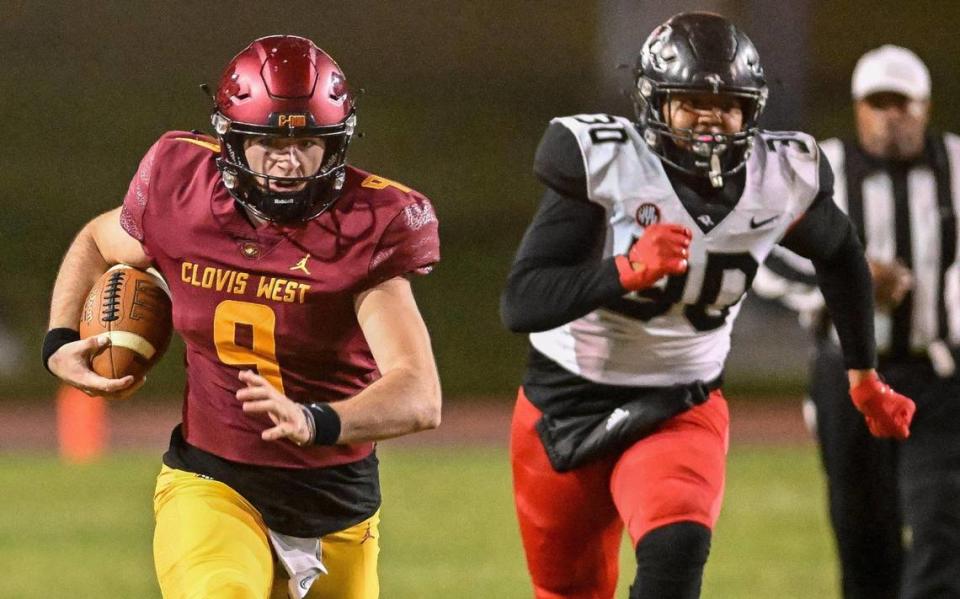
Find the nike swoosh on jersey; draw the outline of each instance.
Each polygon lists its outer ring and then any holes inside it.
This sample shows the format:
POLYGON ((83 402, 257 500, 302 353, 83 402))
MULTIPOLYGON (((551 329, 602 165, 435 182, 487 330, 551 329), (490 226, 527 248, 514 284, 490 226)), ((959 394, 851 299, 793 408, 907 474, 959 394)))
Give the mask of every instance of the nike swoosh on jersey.
POLYGON ((758 221, 757 222, 756 217, 752 217, 750 221, 750 225, 751 229, 756 229, 764 226, 778 219, 780 215, 774 215, 774 216, 758 221))

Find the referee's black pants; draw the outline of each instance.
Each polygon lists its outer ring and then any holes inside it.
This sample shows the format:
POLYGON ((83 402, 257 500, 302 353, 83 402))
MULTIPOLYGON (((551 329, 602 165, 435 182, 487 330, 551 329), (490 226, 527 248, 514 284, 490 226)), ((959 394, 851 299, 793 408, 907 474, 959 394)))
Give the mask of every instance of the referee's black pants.
POLYGON ((907 442, 873 439, 849 398, 847 378, 840 351, 831 341, 821 341, 813 364, 810 394, 817 407, 818 438, 829 491, 830 513, 841 561, 843 592, 846 599, 899 597, 905 599, 960 598, 960 378, 940 379, 925 358, 893 362, 881 360, 879 370, 889 384, 916 401, 918 409, 907 442))

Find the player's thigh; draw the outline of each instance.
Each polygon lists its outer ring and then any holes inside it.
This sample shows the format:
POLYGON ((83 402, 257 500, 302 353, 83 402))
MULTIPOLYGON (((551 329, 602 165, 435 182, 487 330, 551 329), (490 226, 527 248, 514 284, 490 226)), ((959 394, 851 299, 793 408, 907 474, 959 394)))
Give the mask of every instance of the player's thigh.
POLYGON ((321 541, 322 559, 328 573, 317 578, 308 594, 306 599, 376 599, 379 595, 379 584, 377 568, 379 551, 379 527, 380 517, 379 511, 368 519, 347 529, 324 536, 321 541))
POLYGON ((222 483, 164 466, 158 478, 154 501, 156 525, 154 537, 154 561, 164 599, 264 599, 269 596, 273 575, 273 561, 265 526, 258 512, 234 490, 222 483))
POLYGON ((521 389, 513 417, 510 448, 514 487, 515 504, 528 565, 538 597, 595 597, 610 596, 615 588, 618 564, 617 559, 622 526, 609 494, 608 485, 610 461, 596 462, 569 472, 559 473, 552 468, 535 428, 541 412, 524 397, 521 389))
POLYGON ((686 521, 699 523, 712 530, 719 515, 725 480, 725 466, 729 435, 729 418, 726 401, 717 389, 707 402, 670 419, 656 432, 636 443, 622 454, 611 474, 610 490, 617 508, 635 544, 649 531, 671 523, 686 521))

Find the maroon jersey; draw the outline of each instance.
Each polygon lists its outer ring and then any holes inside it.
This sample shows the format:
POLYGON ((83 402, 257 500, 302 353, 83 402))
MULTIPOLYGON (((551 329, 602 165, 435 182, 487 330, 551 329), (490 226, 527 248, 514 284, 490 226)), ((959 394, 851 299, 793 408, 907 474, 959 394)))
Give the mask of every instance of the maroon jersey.
POLYGON ((300 447, 288 442, 265 442, 259 434, 273 425, 267 416, 245 414, 234 394, 241 386, 238 371, 251 367, 295 402, 337 401, 356 394, 381 376, 354 314, 355 295, 390 278, 415 273, 425 274, 439 258, 438 223, 429 199, 404 186, 348 166, 342 195, 331 209, 300 227, 252 226, 223 185, 215 160, 220 149, 211 138, 183 132, 168 132, 157 141, 143 159, 124 200, 121 218, 123 229, 140 241, 170 285, 173 302, 174 326, 186 343, 186 384, 182 431, 188 443, 215 455, 241 463, 298 468, 312 468, 351 463, 372 453, 373 443, 324 447, 300 447))

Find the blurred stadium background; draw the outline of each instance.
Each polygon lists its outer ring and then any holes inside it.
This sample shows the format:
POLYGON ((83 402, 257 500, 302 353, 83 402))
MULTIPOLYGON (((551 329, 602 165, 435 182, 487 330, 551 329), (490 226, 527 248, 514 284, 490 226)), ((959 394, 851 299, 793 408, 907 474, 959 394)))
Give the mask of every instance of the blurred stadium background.
MULTIPOLYGON (((135 586, 125 586, 87 566, 67 578, 71 596, 104 596, 104 589, 125 588, 113 596, 144 597, 153 590, 149 556, 149 495, 159 447, 149 442, 149 456, 122 453, 78 475, 48 456, 52 442, 21 445, 2 429, 30 427, 23 414, 51 415, 55 383, 37 360, 52 280, 63 252, 82 223, 119 203, 141 155, 165 129, 208 129, 208 102, 198 84, 214 84, 224 63, 253 38, 272 33, 296 33, 314 39, 340 62, 354 88, 364 88, 358 120, 364 136, 351 148, 351 162, 414 187, 431 196, 440 214, 443 260, 434 273, 417 284, 418 299, 432 333, 448 408, 478 402, 509 407, 523 367, 525 340, 501 330, 497 313, 498 295, 518 241, 537 204, 540 188, 529 170, 541 130, 552 116, 582 112, 631 113, 621 90, 629 86, 629 65, 650 29, 680 10, 703 9, 723 13, 749 32, 764 59, 772 94, 763 125, 773 129, 801 128, 821 137, 852 134, 848 76, 861 52, 888 41, 913 48, 933 73, 935 127, 960 130, 960 114, 948 108, 960 94, 957 70, 958 43, 951 24, 960 21, 960 3, 848 0, 842 3, 795 0, 652 2, 631 0, 483 2, 429 0, 336 2, 294 0, 282 3, 95 0, 0 0, 0 113, 6 122, 0 149, 0 184, 4 212, 0 229, 0 422, 0 517, 0 570, 20 572, 21 583, 0 582, 0 597, 66 596, 41 579, 110 546, 123 559, 105 572, 126 571, 135 586), (99 526, 117 524, 131 527, 130 538, 87 538, 99 526), (138 516, 129 522, 114 502, 135 502, 138 516), (67 560, 39 555, 67 543, 67 560), (53 528, 34 539, 31 523, 42 520, 53 528)), ((504 532, 460 547, 464 555, 427 552, 432 570, 409 555, 384 576, 386 597, 460 597, 527 596, 514 532, 504 449, 495 443, 493 449, 449 452, 403 444, 383 452, 400 464, 397 475, 385 470, 385 489, 396 488, 395 504, 414 549, 424 548, 418 529, 448 526, 447 536, 482 534, 486 524, 469 521, 470 506, 489 486, 504 532), (435 488, 436 505, 456 504, 446 525, 431 524, 401 496, 435 488), (467 590, 415 591, 415 582, 441 575, 468 579, 467 590), (448 488, 420 485, 418 476, 437 467, 448 488), (463 493, 470 472, 484 481, 475 492, 463 493)), ((828 596, 834 588, 815 457, 809 443, 780 450, 734 449, 725 519, 743 516, 719 535, 705 597, 828 596), (737 576, 781 584, 744 592, 737 576), (811 544, 788 548, 783 539, 812 535, 811 544), (787 568, 766 570, 786 560, 787 568)), ((788 312, 749 300, 738 324, 728 374, 728 397, 774 397, 794 408, 802 391, 808 341, 788 312)), ((143 402, 166 416, 176 409, 182 379, 179 347, 174 347, 143 390, 143 402)))

